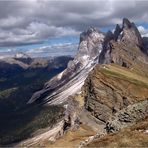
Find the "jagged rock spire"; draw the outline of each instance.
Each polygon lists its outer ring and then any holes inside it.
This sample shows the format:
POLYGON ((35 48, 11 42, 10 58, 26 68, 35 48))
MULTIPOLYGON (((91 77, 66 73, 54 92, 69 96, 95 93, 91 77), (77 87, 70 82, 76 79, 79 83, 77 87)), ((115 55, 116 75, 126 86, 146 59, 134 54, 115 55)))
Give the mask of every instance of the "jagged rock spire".
POLYGON ((132 26, 130 21, 126 18, 123 18, 123 25, 122 26, 124 30, 124 28, 127 29, 132 27, 130 26, 132 26))
POLYGON ((78 52, 75 58, 79 61, 80 57, 81 58, 85 55, 86 55, 91 58, 96 57, 94 56, 98 55, 99 51, 101 48, 99 47, 100 45, 103 41, 104 37, 103 33, 99 32, 96 28, 90 27, 89 28, 89 29, 85 31, 80 34, 80 41, 78 49, 78 52))
POLYGON ((122 28, 120 28, 119 24, 117 24, 114 32, 114 38, 116 42, 122 30, 122 28))
MULTIPOLYGON (((124 18, 122 24, 122 28, 117 24, 115 29, 114 34, 110 31, 106 34, 105 39, 104 37, 103 49, 99 57, 99 63, 109 63, 114 61, 111 56, 113 52, 113 47, 111 46, 115 43, 118 47, 119 43, 122 47, 124 45, 128 50, 132 50, 134 48, 138 48, 140 49, 138 50, 142 50, 143 46, 143 43, 141 35, 138 30, 135 24, 130 22, 127 18, 124 18), (130 48, 129 47, 130 45, 130 48), (134 47, 132 48, 131 47, 134 47)), ((118 59, 121 61, 118 63, 122 63, 121 60, 122 59, 118 59)))
POLYGON ((124 18, 122 23, 122 27, 120 27, 117 23, 114 33, 114 40, 117 41, 121 41, 125 43, 131 44, 133 45, 142 47, 142 39, 141 35, 136 26, 133 22, 131 22, 126 18, 124 18))
POLYGON ((127 18, 124 18, 123 21, 122 29, 123 31, 121 39, 122 42, 124 42, 139 46, 141 47, 142 45, 142 38, 135 24, 130 22, 127 18))
POLYGON ((88 36, 89 36, 94 32, 98 32, 96 28, 92 27, 89 27, 88 29, 80 34, 80 42, 85 41, 83 40, 87 40, 88 36))

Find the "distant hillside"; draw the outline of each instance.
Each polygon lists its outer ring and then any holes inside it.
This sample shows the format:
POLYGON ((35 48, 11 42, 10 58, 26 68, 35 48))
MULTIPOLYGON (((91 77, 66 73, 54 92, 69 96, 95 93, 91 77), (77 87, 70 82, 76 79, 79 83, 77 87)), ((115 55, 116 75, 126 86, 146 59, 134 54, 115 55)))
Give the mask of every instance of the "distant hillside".
POLYGON ((0 124, 0 144, 8 144, 22 140, 29 137, 33 132, 39 128, 42 128, 47 126, 51 126, 57 120, 62 116, 63 108, 59 106, 55 107, 50 107, 38 106, 37 104, 31 105, 27 105, 28 101, 34 92, 42 88, 45 82, 65 69, 67 65, 68 61, 72 59, 71 57, 59 57, 52 59, 51 58, 47 59, 33 59, 27 56, 27 58, 23 56, 18 56, 11 59, 4 59, 0 61, 0 72, 1 70, 0 77, 0 119, 1 117, 0 124))

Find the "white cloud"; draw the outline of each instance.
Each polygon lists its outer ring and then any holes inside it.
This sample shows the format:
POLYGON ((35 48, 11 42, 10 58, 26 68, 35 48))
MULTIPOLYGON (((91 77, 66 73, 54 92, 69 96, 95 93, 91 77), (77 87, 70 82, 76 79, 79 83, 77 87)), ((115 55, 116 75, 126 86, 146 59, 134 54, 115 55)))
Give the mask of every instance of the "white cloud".
POLYGON ((148 28, 144 28, 143 26, 138 26, 138 29, 142 36, 143 37, 148 37, 148 28))
POLYGON ((5 46, 5 43, 7 46, 12 45, 27 44, 41 42, 50 37, 52 37, 59 36, 57 37, 68 35, 75 35, 79 33, 79 32, 71 28, 67 27, 60 27, 50 26, 46 24, 37 22, 31 22, 27 27, 26 29, 16 28, 10 30, 12 31, 0 29, 0 45, 5 46))
POLYGON ((25 0, 20 1, 0 1, 0 46, 4 46, 22 44, 28 44, 36 42, 40 42, 49 37, 51 37, 77 34, 85 29, 90 26, 94 26, 98 28, 106 27, 110 27, 117 23, 122 24, 122 18, 126 17, 133 21, 137 23, 148 23, 148 12, 147 14, 148 6, 148 1, 122 0, 100 0, 102 1, 96 0, 63 0, 61 1, 57 0, 53 1, 49 0, 25 0))
POLYGON ((41 56, 45 56, 49 55, 55 57, 53 56, 58 56, 69 55, 74 56, 76 52, 78 45, 76 44, 68 43, 64 43, 62 44, 57 44, 45 46, 38 48, 29 49, 26 53, 30 55, 31 56, 37 57, 41 56), (60 52, 57 52, 58 51, 60 52))

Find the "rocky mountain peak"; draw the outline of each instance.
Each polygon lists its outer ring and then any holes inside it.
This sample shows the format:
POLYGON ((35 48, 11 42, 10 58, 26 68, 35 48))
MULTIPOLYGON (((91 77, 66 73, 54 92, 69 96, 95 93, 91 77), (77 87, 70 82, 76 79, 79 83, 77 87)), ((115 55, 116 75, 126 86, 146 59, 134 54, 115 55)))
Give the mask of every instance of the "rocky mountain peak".
POLYGON ((127 29, 132 27, 131 23, 127 18, 123 18, 123 28, 127 29))
POLYGON ((14 57, 15 59, 24 58, 22 59, 32 58, 30 56, 22 52, 19 52, 15 54, 14 57))
POLYGON ((43 101, 47 101, 50 104, 58 104, 62 103, 67 100, 68 96, 73 95, 81 91, 81 88, 88 74, 98 62, 98 58, 100 53, 103 49, 102 46, 104 39, 104 34, 100 32, 96 29, 92 27, 89 28, 89 29, 85 31, 80 34, 80 40, 77 53, 73 60, 71 60, 68 64, 66 69, 61 73, 53 78, 48 82, 46 83, 44 88, 41 90, 35 93, 29 101, 28 103, 31 103, 38 99, 42 98, 43 101), (52 90, 57 90, 55 91, 52 90))
POLYGON ((88 37, 91 36, 92 33, 97 32, 98 32, 96 28, 92 27, 89 27, 88 29, 80 34, 80 42, 85 41, 83 40, 87 40, 88 37))
POLYGON ((140 46, 141 48, 142 44, 142 39, 141 35, 138 30, 135 24, 130 22, 128 19, 124 18, 123 21, 122 30, 122 34, 121 41, 127 43, 131 43, 129 44, 140 46))
POLYGON ((92 59, 92 60, 98 56, 102 49, 102 43, 104 39, 104 37, 103 33, 99 32, 96 28, 91 27, 86 31, 82 32, 80 35, 80 41, 77 54, 75 58, 75 60, 80 62, 80 63, 84 62, 82 63, 86 62, 86 56, 87 58, 88 59, 92 59))
POLYGON ((31 63, 33 60, 30 56, 25 53, 21 52, 19 52, 15 54, 14 59, 18 61, 20 61, 26 64, 31 64, 31 63))
MULTIPOLYGON (((130 62, 125 62, 127 59, 125 58, 127 54, 129 54, 131 59, 135 59, 134 58, 136 54, 136 58, 143 59, 139 56, 145 57, 141 51, 145 51, 145 53, 147 53, 145 47, 146 49, 146 43, 144 44, 143 40, 135 24, 130 22, 128 19, 125 18, 123 19, 122 28, 117 24, 115 29, 114 34, 110 31, 107 33, 104 39, 103 45, 103 49, 99 57, 99 63, 109 63, 114 62, 117 64, 124 65, 126 64, 129 68, 130 63, 129 65, 130 62), (122 53, 122 59, 121 57, 121 53, 119 55, 119 48, 122 53), (123 55, 124 51, 126 51, 125 55, 123 55)), ((143 63, 146 60, 142 60, 143 63)))
POLYGON ((68 65, 68 69, 75 69, 75 70, 86 66, 87 65, 92 63, 96 63, 97 62, 96 58, 97 59, 99 55, 102 50, 103 47, 101 46, 104 44, 102 44, 104 40, 104 34, 100 32, 95 28, 91 27, 89 27, 88 30, 85 31, 80 34, 80 40, 77 53, 75 57, 74 56, 74 60, 69 62, 68 65))

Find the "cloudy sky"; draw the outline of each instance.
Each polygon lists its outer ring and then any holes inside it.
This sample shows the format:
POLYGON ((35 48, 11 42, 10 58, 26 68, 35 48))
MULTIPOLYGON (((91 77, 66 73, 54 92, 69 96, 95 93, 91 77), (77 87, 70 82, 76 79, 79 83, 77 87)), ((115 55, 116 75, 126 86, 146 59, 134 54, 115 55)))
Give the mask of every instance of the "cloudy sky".
POLYGON ((0 1, 0 49, 7 47, 7 48, 20 47, 20 45, 23 50, 25 47, 29 48, 36 47, 40 47, 48 43, 53 44, 58 41, 62 43, 69 43, 68 36, 72 37, 71 38, 70 42, 77 43, 79 38, 79 33, 86 29, 90 26, 94 26, 103 31, 107 31, 108 29, 112 29, 115 24, 122 24, 122 18, 126 17, 135 22, 143 36, 148 36, 148 1, 144 1, 140 0, 139 1, 129 0, 106 0, 102 1, 98 0, 40 0, 16 0, 6 1, 2 0, 4 1, 0 1), (52 42, 49 41, 52 40, 52 42))

